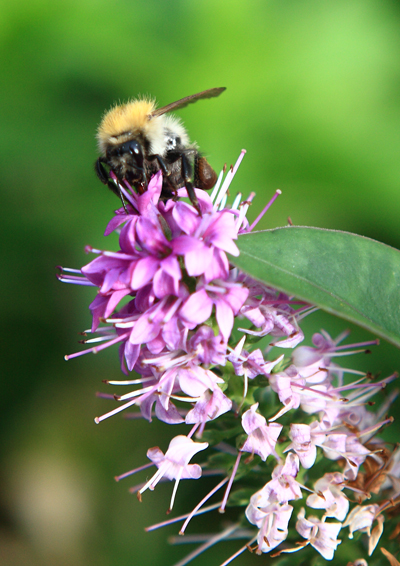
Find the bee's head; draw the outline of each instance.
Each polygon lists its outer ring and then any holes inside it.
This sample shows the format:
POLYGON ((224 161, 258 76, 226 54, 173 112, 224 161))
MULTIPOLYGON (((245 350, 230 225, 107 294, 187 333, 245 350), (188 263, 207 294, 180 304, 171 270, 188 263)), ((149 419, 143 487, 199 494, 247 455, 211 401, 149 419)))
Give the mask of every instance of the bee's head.
POLYGON ((142 170, 143 168, 144 153, 143 151, 142 144, 136 139, 131 139, 120 144, 110 147, 107 152, 107 159, 109 160, 116 157, 125 158, 125 159, 131 157, 134 163, 137 168, 142 170))

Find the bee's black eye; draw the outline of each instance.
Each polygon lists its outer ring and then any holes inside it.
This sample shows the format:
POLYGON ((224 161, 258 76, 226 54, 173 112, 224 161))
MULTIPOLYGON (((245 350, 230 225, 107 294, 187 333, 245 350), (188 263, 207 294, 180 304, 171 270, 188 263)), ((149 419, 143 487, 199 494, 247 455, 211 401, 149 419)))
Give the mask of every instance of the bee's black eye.
POLYGON ((141 146, 139 142, 135 140, 131 140, 133 141, 127 142, 122 145, 126 146, 125 151, 129 152, 132 156, 138 156, 142 154, 142 150, 141 146))
POLYGON ((139 168, 143 168, 143 150, 141 145, 139 141, 135 140, 130 140, 120 145, 115 149, 115 153, 120 157, 124 155, 129 154, 133 157, 135 164, 139 168))

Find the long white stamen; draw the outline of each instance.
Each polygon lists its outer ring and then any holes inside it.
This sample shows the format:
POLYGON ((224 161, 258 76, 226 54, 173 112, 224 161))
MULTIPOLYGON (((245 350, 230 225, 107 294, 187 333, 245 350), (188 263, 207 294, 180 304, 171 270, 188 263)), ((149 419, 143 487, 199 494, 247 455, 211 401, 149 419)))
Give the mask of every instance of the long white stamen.
POLYGON ((150 467, 154 465, 154 464, 155 463, 151 462, 144 465, 124 473, 118 476, 114 476, 115 481, 119 482, 121 480, 134 474, 149 468, 150 467))
POLYGON ((236 222, 236 228, 239 230, 241 227, 245 218, 250 205, 252 201, 255 196, 255 192, 251 192, 248 198, 240 205, 239 210, 239 216, 236 222))
POLYGON ((123 401, 127 399, 131 399, 131 398, 140 396, 152 390, 157 388, 153 386, 149 386, 136 391, 130 392, 124 395, 116 397, 118 401, 123 401))
POLYGON ((121 385, 125 386, 130 385, 135 385, 142 384, 146 382, 151 381, 155 378, 151 377, 143 378, 142 376, 142 378, 134 380, 126 380, 114 381, 104 380, 104 383, 106 383, 110 385, 121 385))
POLYGON ((177 489, 183 472, 183 468, 182 466, 179 470, 174 486, 173 491, 170 502, 169 511, 171 511, 173 507, 175 498, 176 497, 177 489))
POLYGON ((138 493, 141 494, 148 489, 153 490, 156 485, 160 480, 163 476, 166 469, 161 466, 160 467, 148 482, 140 489, 138 493))
POLYGON ((232 471, 231 475, 229 479, 227 487, 225 491, 223 499, 220 507, 219 510, 220 514, 225 512, 225 508, 227 503, 230 491, 238 468, 243 452, 239 451, 234 465, 232 471))
POLYGON ((212 202, 214 202, 214 200, 218 192, 221 185, 222 180, 224 173, 224 171, 222 170, 219 175, 216 183, 210 197, 212 202))
POLYGON ((242 195, 241 193, 238 193, 231 207, 232 210, 237 210, 241 201, 242 195))
POLYGON ((239 525, 236 524, 226 529, 221 533, 212 537, 205 543, 189 554, 182 560, 175 564, 174 566, 185 566, 195 558, 202 553, 212 546, 223 540, 227 539, 233 533, 238 529, 239 525))
POLYGON ((127 403, 103 415, 94 419, 95 423, 98 424, 102 421, 122 411, 126 408, 135 404, 137 401, 135 398, 134 400, 127 403))
MULTIPOLYGON (((157 529, 183 520, 192 515, 193 511, 191 513, 187 513, 160 523, 154 524, 150 526, 145 528, 145 532, 150 532, 157 529)), ((216 503, 214 504, 203 508, 203 509, 199 510, 194 514, 197 516, 203 514, 216 509, 219 507, 220 503, 216 503)))
POLYGON ((185 531, 187 526, 192 518, 197 514, 198 514, 200 509, 205 502, 209 499, 222 487, 229 481, 229 477, 225 477, 222 481, 217 484, 195 507, 188 515, 186 519, 179 532, 180 535, 183 535, 185 531))
POLYGON ((108 336, 101 336, 97 337, 80 341, 80 343, 88 344, 93 343, 97 343, 107 341, 111 338, 108 336))
POLYGON ((240 154, 238 159, 233 167, 229 169, 218 195, 215 201, 214 205, 214 209, 217 210, 220 203, 227 192, 231 182, 238 169, 239 166, 246 152, 247 151, 243 149, 240 154))
POLYGON ((225 194, 219 206, 219 211, 223 210, 225 208, 227 201, 228 196, 229 195, 225 194))
POLYGON ((64 359, 67 361, 76 357, 78 357, 86 354, 91 353, 95 354, 104 349, 112 345, 124 340, 126 337, 126 335, 122 335, 120 336, 119 336, 114 339, 110 340, 104 345, 98 347, 94 347, 87 350, 64 356, 64 359))
POLYGON ((221 566, 227 566, 235 559, 241 554, 245 551, 257 540, 257 536, 255 536, 242 547, 235 553, 220 565, 221 566))

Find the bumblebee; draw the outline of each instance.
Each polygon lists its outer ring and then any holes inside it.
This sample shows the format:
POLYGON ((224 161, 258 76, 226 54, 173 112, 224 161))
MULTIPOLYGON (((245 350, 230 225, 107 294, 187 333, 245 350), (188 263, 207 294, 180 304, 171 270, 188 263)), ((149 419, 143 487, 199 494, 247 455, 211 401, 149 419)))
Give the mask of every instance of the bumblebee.
POLYGON ((208 162, 199 152, 196 144, 191 142, 185 129, 180 120, 168 113, 173 110, 182 108, 201 99, 212 98, 220 95, 226 89, 224 87, 211 89, 186 97, 161 108, 156 108, 155 100, 137 99, 122 105, 117 105, 105 114, 98 129, 97 136, 100 155, 95 164, 95 170, 100 180, 119 196, 126 211, 126 204, 119 185, 126 181, 141 194, 145 193, 150 178, 161 169, 163 176, 163 181, 161 197, 165 200, 176 197, 178 188, 186 187, 191 202, 200 213, 200 210, 194 187, 205 190, 211 189, 216 183, 217 175, 208 162), (110 178, 111 170, 118 181, 117 185, 110 178))

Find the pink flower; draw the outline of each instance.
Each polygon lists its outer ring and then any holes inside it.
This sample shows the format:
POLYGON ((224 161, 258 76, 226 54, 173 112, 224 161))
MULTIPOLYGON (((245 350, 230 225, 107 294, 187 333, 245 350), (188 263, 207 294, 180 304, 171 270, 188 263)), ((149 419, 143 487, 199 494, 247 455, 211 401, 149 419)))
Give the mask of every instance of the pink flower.
POLYGON ((191 338, 189 344, 189 351, 195 353, 199 361, 208 367, 210 364, 221 365, 225 365, 226 357, 226 344, 221 335, 215 336, 213 330, 208 326, 202 325, 191 338))
POLYGON ((242 416, 242 425, 248 437, 240 450, 252 453, 253 455, 255 453, 259 455, 264 462, 271 453, 278 459, 275 449, 277 439, 282 429, 282 425, 276 423, 266 424, 266 420, 263 416, 256 412, 258 407, 258 403, 256 403, 247 411, 242 416))
POLYGON ((328 458, 333 459, 345 458, 346 462, 344 473, 345 479, 355 480, 358 473, 359 467, 365 460, 370 451, 362 445, 356 436, 352 434, 340 433, 332 433, 327 436, 322 445, 323 450, 328 458))
POLYGON ((331 366, 330 354, 334 354, 337 344, 327 333, 321 334, 317 333, 313 335, 312 341, 315 347, 301 346, 295 349, 292 355, 292 360, 301 375, 306 378, 308 383, 320 383, 326 381, 329 373, 324 369, 331 366))
POLYGON ((285 340, 275 342, 275 346, 293 348, 304 339, 304 335, 297 325, 294 314, 296 313, 289 304, 289 299, 286 295, 280 294, 277 296, 275 289, 271 295, 271 290, 263 287, 261 300, 253 296, 241 310, 241 314, 250 320, 254 326, 261 330, 241 329, 242 331, 255 336, 265 336, 268 334, 275 337, 287 336, 285 340))
MULTIPOLYGON (((365 401, 395 378, 395 374, 378 382, 365 375, 353 382, 343 378, 345 371, 331 361, 349 346, 338 346, 346 333, 334 340, 324 331, 314 335, 312 347, 300 346, 290 355, 283 354, 273 361, 268 359, 272 347, 293 348, 304 339, 298 322, 315 308, 260 283, 230 264, 228 255, 237 256, 239 252, 235 242, 239 236, 253 229, 261 214, 250 227, 245 215, 255 193, 243 200, 239 193, 230 208, 226 208, 228 187, 240 160, 221 183, 221 176, 212 194, 195 189, 199 208, 175 199, 186 195, 186 188, 166 201, 161 201, 162 173, 155 175, 141 196, 126 182, 119 186, 127 206, 117 211, 105 233, 119 232, 119 249, 115 251, 87 249, 98 256, 81 270, 61 269, 60 280, 71 283, 96 287, 98 292, 90 307, 95 337, 82 340, 90 348, 67 357, 71 358, 118 344, 121 368, 124 373, 137 372, 131 379, 107 382, 113 386, 130 386, 125 394, 98 394, 118 403, 116 408, 95 419, 97 423, 130 407, 140 409, 142 417, 151 422, 154 415, 167 424, 191 425, 188 434, 174 437, 165 454, 157 446, 146 452, 151 463, 126 473, 117 479, 139 472, 155 464, 157 471, 149 480, 131 488, 139 496, 147 489, 153 490, 161 479, 175 480, 170 506, 172 510, 180 479, 197 479, 203 474, 200 465, 189 463, 194 455, 208 448, 208 443, 191 440, 208 434, 222 454, 205 460, 209 475, 222 474, 222 478, 195 506, 182 527, 182 534, 190 518, 205 511, 204 503, 226 484, 219 511, 224 512, 228 502, 241 504, 249 486, 259 481, 264 487, 252 495, 246 509, 247 519, 258 528, 258 533, 242 550, 257 540, 256 553, 271 551, 287 538, 293 508, 288 502, 302 498, 304 489, 311 492, 307 499, 308 507, 321 510, 322 518, 306 517, 304 509, 298 515, 296 528, 305 541, 279 552, 293 552, 311 544, 326 560, 331 560, 339 542, 340 522, 327 522, 328 517, 344 520, 351 537, 357 529, 370 535, 369 548, 372 552, 383 530, 383 513, 395 500, 398 484, 397 454, 392 460, 380 453, 381 441, 377 438, 375 451, 370 439, 392 419, 385 416, 395 391, 378 413, 367 410, 365 401), (382 468, 377 471, 386 474, 391 492, 381 494, 386 500, 370 506, 356 506, 347 514, 351 503, 342 492, 359 474, 359 468, 370 453, 382 468), (284 461, 277 441, 291 438, 284 461), (259 400, 274 416, 267 421, 255 400, 259 400), (328 461, 342 459, 342 473, 332 471, 338 467, 328 461), (267 460, 272 454, 278 461, 272 472, 267 460), (318 416, 305 422, 300 413, 318 416), (261 463, 251 465, 255 453, 261 458, 261 463), (247 328, 233 325, 239 317, 247 328), (281 424, 275 421, 290 411, 281 424), (308 484, 318 478, 312 492, 308 484), (235 413, 224 419, 223 415, 233 409, 235 413), (241 414, 242 429, 236 425, 241 414), (269 334, 269 340, 259 341, 269 334)), ((370 342, 351 346, 356 354, 370 342)), ((225 531, 227 538, 239 526, 241 521, 225 531)), ((204 547, 223 538, 210 536, 204 547)))
POLYGON ((312 467, 315 461, 317 452, 316 447, 321 445, 325 438, 325 434, 320 424, 315 420, 311 425, 291 423, 290 427, 290 431, 289 435, 293 442, 284 451, 294 450, 298 456, 303 467, 307 469, 312 467))
POLYGON ((371 504, 369 505, 358 505, 351 510, 342 526, 345 527, 349 526, 349 539, 353 538, 353 532, 359 530, 366 533, 370 536, 371 532, 371 528, 372 524, 376 517, 379 511, 379 506, 375 504, 371 504))
POLYGON ((202 275, 206 283, 210 282, 215 279, 226 278, 229 272, 229 264, 225 253, 229 253, 234 256, 239 256, 239 251, 233 240, 238 237, 234 214, 228 211, 205 213, 201 218, 193 208, 185 203, 178 202, 174 208, 173 215, 176 224, 182 227, 185 234, 177 237, 173 241, 174 252, 178 255, 183 255, 187 272, 191 276, 198 276, 202 275))
POLYGON ((285 464, 281 464, 275 467, 272 473, 272 479, 259 491, 264 495, 262 496, 272 502, 284 503, 296 499, 302 498, 301 485, 295 479, 299 470, 299 459, 297 455, 290 451, 286 458, 285 464))
POLYGON ((310 544, 327 560, 332 560, 334 552, 341 541, 336 539, 342 526, 342 523, 328 523, 317 518, 318 517, 310 516, 307 520, 305 517, 304 507, 299 513, 296 525, 296 529, 303 538, 307 539, 308 544, 310 544))
POLYGON ((237 315, 248 294, 248 290, 243 285, 232 282, 227 282, 219 280, 201 287, 196 292, 189 296, 180 310, 179 315, 182 321, 191 329, 207 321, 210 317, 214 305, 216 310, 216 318, 220 332, 224 340, 227 341, 232 330, 235 315, 237 315))
POLYGON ((227 358, 232 364, 236 375, 240 376, 244 376, 249 379, 252 379, 261 374, 264 375, 268 375, 272 370, 283 358, 283 356, 278 357, 277 359, 271 362, 265 362, 264 358, 260 349, 254 350, 250 353, 242 348, 246 338, 244 335, 235 348, 227 358))
POLYGON ((292 409, 297 409, 300 405, 302 388, 305 384, 305 379, 299 375, 295 366, 291 365, 285 371, 274 373, 269 376, 269 380, 272 390, 278 394, 279 400, 283 403, 284 407, 274 418, 275 419, 292 409))
POLYGON ((147 453, 148 458, 157 466, 158 470, 152 477, 138 492, 139 496, 147 489, 153 490, 159 481, 164 477, 171 480, 175 479, 175 486, 171 500, 170 509, 172 509, 175 495, 180 479, 198 479, 202 475, 201 467, 197 464, 189 464, 190 459, 198 452, 204 450, 208 447, 208 442, 196 443, 188 437, 180 435, 172 439, 165 454, 157 447, 149 449, 147 453))
POLYGON ((187 413, 185 420, 186 424, 204 423, 217 418, 223 414, 231 410, 232 406, 232 402, 221 390, 217 384, 212 390, 206 388, 195 404, 194 408, 187 413))
POLYGON ((309 495, 306 501, 307 505, 315 509, 325 509, 324 517, 333 517, 341 521, 345 520, 349 507, 349 500, 341 493, 345 485, 345 480, 344 475, 338 472, 327 473, 314 484, 315 493, 309 495))
POLYGON ((246 517, 250 523, 254 524, 260 529, 257 536, 258 552, 269 552, 276 547, 287 538, 288 532, 288 524, 293 511, 293 507, 287 504, 272 503, 257 492, 250 498, 250 503, 246 509, 246 517))

